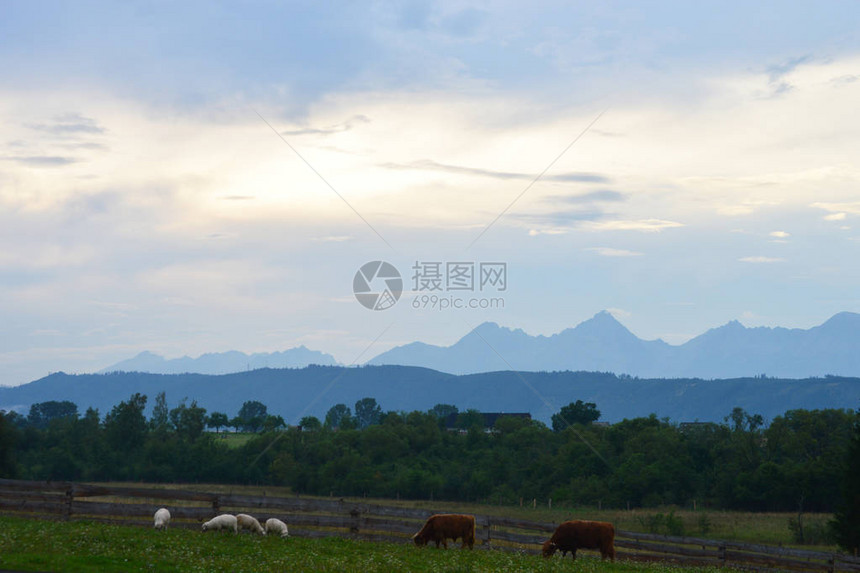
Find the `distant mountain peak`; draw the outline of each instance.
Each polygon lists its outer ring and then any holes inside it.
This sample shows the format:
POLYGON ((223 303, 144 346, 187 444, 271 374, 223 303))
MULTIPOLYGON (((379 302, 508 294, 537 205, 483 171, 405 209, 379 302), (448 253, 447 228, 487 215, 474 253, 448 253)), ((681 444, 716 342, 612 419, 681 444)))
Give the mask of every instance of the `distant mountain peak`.
POLYGON ((589 320, 602 324, 609 324, 623 326, 613 313, 607 310, 602 310, 596 314, 589 320))
POLYGON ((488 331, 496 331, 504 329, 497 322, 487 321, 480 324, 472 330, 473 332, 477 331, 481 332, 488 331))
POLYGON ((822 327, 831 326, 841 326, 845 325, 850 326, 860 326, 860 314, 851 312, 844 311, 835 314, 821 325, 822 327))
POLYGON ((617 320, 613 314, 606 310, 602 310, 594 315, 593 317, 582 322, 575 327, 574 331, 587 333, 599 336, 615 336, 619 335, 626 336, 635 336, 621 323, 617 320))
POLYGON ((259 368, 301 368, 311 364, 328 365, 336 365, 337 361, 331 355, 308 349, 304 345, 279 352, 262 352, 249 355, 237 350, 204 353, 194 359, 186 355, 176 359, 167 359, 150 351, 143 351, 133 358, 125 360, 98 371, 102 373, 120 371, 129 371, 163 374, 194 373, 209 374, 225 374, 259 368))
POLYGON ((410 345, 396 347, 371 359, 368 364, 400 364, 426 367, 457 374, 486 372, 504 369, 527 371, 554 370, 581 370, 623 373, 643 377, 675 377, 730 378, 758 375, 762 373, 790 378, 836 374, 846 376, 860 376, 860 313, 840 312, 821 325, 808 329, 789 329, 777 327, 748 328, 737 320, 732 320, 678 345, 671 345, 659 340, 646 341, 633 334, 609 310, 602 310, 576 326, 548 336, 530 336, 521 330, 502 327, 493 322, 482 323, 452 346, 410 345))
POLYGON ((467 338, 471 335, 477 335, 483 338, 492 337, 492 338, 505 337, 516 337, 518 338, 530 336, 521 329, 502 326, 494 322, 488 321, 477 326, 465 336, 463 338, 467 338))
POLYGON ((150 358, 163 359, 163 357, 148 350, 144 350, 135 356, 135 358, 150 358))

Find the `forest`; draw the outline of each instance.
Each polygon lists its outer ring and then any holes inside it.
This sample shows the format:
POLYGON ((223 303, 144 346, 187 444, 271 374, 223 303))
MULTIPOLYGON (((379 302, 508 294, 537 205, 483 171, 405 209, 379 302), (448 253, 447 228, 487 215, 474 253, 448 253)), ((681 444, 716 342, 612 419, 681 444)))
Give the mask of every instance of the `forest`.
POLYGON ((846 483, 846 468, 860 441, 860 414, 847 409, 791 410, 765 424, 760 416, 735 407, 721 423, 676 424, 653 415, 600 425, 597 405, 578 401, 560 409, 549 426, 531 419, 501 416, 490 429, 479 411, 458 412, 455 406, 440 404, 428 411, 384 412, 373 398, 332 406, 324 420, 306 416, 297 427, 288 427, 258 402, 246 401, 232 418, 221 412, 208 413, 193 401, 168 410, 163 392, 157 396, 149 419, 144 414, 148 397, 136 393, 103 416, 91 408, 81 415, 71 401, 34 404, 27 416, 9 412, 0 414, 0 477, 42 480, 263 484, 287 486, 302 494, 450 500, 513 504, 523 498, 545 503, 625 508, 667 505, 770 511, 833 511, 839 509, 846 483), (244 432, 249 439, 238 445, 224 429, 229 427, 244 432), (453 412, 455 426, 445 427, 453 412))

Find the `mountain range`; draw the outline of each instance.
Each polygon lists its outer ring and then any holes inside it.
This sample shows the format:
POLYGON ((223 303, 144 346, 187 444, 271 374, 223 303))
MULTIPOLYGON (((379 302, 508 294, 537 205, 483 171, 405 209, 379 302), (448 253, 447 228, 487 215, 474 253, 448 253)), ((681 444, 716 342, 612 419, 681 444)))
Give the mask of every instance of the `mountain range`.
POLYGON ((162 374, 198 373, 205 374, 225 374, 264 368, 301 368, 312 364, 321 365, 336 365, 337 361, 330 354, 307 349, 305 345, 280 352, 247 354, 237 351, 204 354, 196 358, 185 356, 174 359, 167 359, 148 351, 141 352, 134 357, 117 363, 102 369, 98 373, 121 372, 144 372, 162 374))
POLYGON ((323 416, 335 402, 351 406, 362 397, 375 397, 384 410, 426 410, 440 402, 492 412, 527 412, 546 423, 560 407, 579 399, 596 403, 606 421, 655 414, 677 421, 721 421, 735 405, 770 418, 796 408, 858 408, 860 401, 860 314, 842 312, 816 327, 805 329, 746 327, 734 320, 677 346, 659 340, 645 341, 634 335, 605 310, 574 327, 550 336, 535 336, 491 323, 483 323, 449 347, 414 342, 382 353, 362 367, 340 367, 331 355, 301 347, 281 352, 250 354, 234 351, 168 360, 147 351, 95 374, 68 375, 60 372, 21 386, 0 389, 0 409, 26 413, 31 404, 51 400, 72 400, 82 411, 91 406, 104 413, 136 391, 150 396, 150 405, 158 392, 165 391, 172 406, 187 397, 209 410, 235 414, 245 400, 260 400, 293 424, 304 415, 323 416))
POLYGON ((376 365, 391 364, 423 367, 455 374, 465 374, 506 370, 529 371, 601 371, 643 377, 678 378, 732 378, 764 375, 787 378, 802 378, 827 375, 860 376, 860 314, 844 312, 835 315, 821 325, 807 329, 796 329, 761 327, 747 328, 736 320, 710 330, 680 345, 671 345, 661 340, 642 340, 634 335, 606 310, 576 326, 549 336, 531 336, 519 329, 506 328, 490 322, 481 324, 453 345, 445 347, 416 342, 396 347, 371 359, 367 364, 376 365))
MULTIPOLYGON (((366 364, 416 366, 458 375, 508 370, 527 371, 599 371, 653 378, 732 378, 764 375, 785 378, 802 378, 828 375, 860 376, 860 314, 845 312, 838 313, 822 324, 808 329, 759 327, 747 328, 736 320, 712 329, 680 345, 671 345, 661 340, 643 340, 634 335, 609 312, 602 311, 578 325, 549 336, 532 336, 519 329, 506 328, 492 322, 483 323, 449 347, 416 342, 393 348, 369 360, 366 364)), ((333 366, 339 364, 332 355, 301 346, 280 352, 247 354, 237 351, 204 354, 197 358, 183 357, 169 360, 148 351, 105 368, 98 373, 122 371, 173 374, 185 373, 224 374, 264 368, 302 368, 312 364, 333 366)))

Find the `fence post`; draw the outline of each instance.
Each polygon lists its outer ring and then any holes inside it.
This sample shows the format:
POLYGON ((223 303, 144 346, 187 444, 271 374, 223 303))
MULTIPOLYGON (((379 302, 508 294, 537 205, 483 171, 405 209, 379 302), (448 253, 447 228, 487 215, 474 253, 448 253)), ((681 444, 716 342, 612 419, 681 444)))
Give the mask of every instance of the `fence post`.
POLYGON ((727 559, 727 548, 725 544, 720 544, 718 547, 718 553, 717 555, 720 566, 725 566, 727 559))
POLYGON ((491 539, 490 535, 491 525, 489 516, 485 516, 482 522, 483 532, 483 537, 482 544, 488 548, 490 547, 491 539))
POLYGON ((65 501, 64 511, 63 513, 64 521, 69 521, 72 513, 72 505, 74 497, 74 485, 70 485, 65 493, 66 498, 65 501))
POLYGON ((352 518, 352 524, 350 527, 350 534, 351 534, 357 537, 359 533, 360 517, 360 512, 355 508, 350 510, 349 514, 352 518))
POLYGON ((827 562, 827 572, 830 573, 835 573, 836 567, 836 558, 834 554, 831 554, 827 562))
POLYGON ((220 495, 216 495, 213 500, 212 503, 212 507, 213 511, 216 516, 221 513, 220 512, 220 495))

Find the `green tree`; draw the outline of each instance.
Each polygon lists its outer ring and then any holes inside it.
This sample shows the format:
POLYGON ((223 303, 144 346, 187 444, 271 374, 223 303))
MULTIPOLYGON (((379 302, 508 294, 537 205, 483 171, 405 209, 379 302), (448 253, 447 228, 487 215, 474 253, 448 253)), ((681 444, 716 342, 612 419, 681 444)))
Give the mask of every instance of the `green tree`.
POLYGON ((598 420, 601 414, 594 403, 589 402, 585 403, 580 399, 561 408, 560 412, 551 417, 553 431, 559 432, 574 424, 579 424, 586 425, 598 420))
POLYGON ((206 411, 204 408, 198 406, 196 400, 192 402, 190 406, 186 406, 186 397, 181 402, 178 407, 171 410, 169 417, 179 436, 189 440, 194 441, 202 435, 205 427, 206 411))
POLYGON ((271 432, 280 429, 286 428, 286 423, 282 416, 268 414, 263 422, 262 427, 265 432, 271 432))
POLYGON ((244 402, 238 413, 237 417, 242 421, 242 427, 245 432, 256 432, 261 429, 268 413, 267 408, 263 403, 254 400, 244 402))
POLYGON ((52 400, 44 402, 32 404, 27 419, 29 425, 39 429, 45 429, 51 420, 67 417, 72 417, 77 418, 78 414, 78 410, 77 405, 70 401, 56 401, 52 400))
POLYGON ((166 401, 166 393, 163 391, 157 394, 150 420, 150 426, 153 430, 162 431, 169 429, 170 420, 169 417, 169 410, 166 401))
POLYGON ((344 404, 340 403, 331 407, 327 413, 325 419, 325 427, 331 429, 343 428, 348 425, 352 425, 351 416, 352 418, 351 410, 344 404))
POLYGON ((109 445, 116 451, 126 451, 133 450, 142 445, 146 437, 147 421, 143 414, 147 400, 147 396, 135 392, 128 401, 124 401, 112 408, 105 418, 104 428, 109 445))
POLYGON ((484 416, 478 409, 469 409, 458 415, 456 421, 456 427, 463 429, 473 429, 484 430, 484 416))
POLYGON ((0 411, 0 477, 5 478, 11 478, 16 476, 15 451, 18 430, 13 423, 9 421, 5 411, 0 411))
POLYGON ((317 417, 313 416, 305 416, 300 420, 299 425, 303 431, 316 431, 322 429, 322 423, 317 417))
POLYGON ((219 412, 214 412, 207 417, 206 423, 208 428, 214 428, 216 432, 220 432, 222 427, 226 427, 230 425, 230 421, 228 417, 225 413, 219 412))
POLYGON ((723 418, 726 422, 731 421, 733 431, 740 432, 746 431, 750 432, 754 432, 763 425, 763 420, 762 416, 758 414, 752 415, 748 414, 743 408, 735 406, 730 415, 723 418))
POLYGON ((441 403, 433 406, 428 412, 436 417, 444 420, 445 419, 452 414, 458 414, 459 412, 457 406, 448 404, 441 404, 441 403))
POLYGON ((831 529, 837 542, 843 549, 856 554, 860 548, 860 479, 857 478, 860 474, 860 409, 855 415, 854 434, 846 454, 842 477, 842 499, 830 524, 831 529))
POLYGON ((382 415, 381 407, 379 406, 374 398, 366 397, 355 402, 355 419, 358 429, 362 430, 372 425, 378 424, 382 415))
POLYGON ((765 476, 757 483, 760 497, 767 500, 767 510, 797 510, 801 503, 804 510, 821 511, 833 511, 833 500, 840 498, 841 471, 843 464, 843 457, 852 439, 855 414, 851 410, 824 409, 820 410, 789 410, 784 415, 775 417, 763 434, 766 451, 766 460, 763 466, 770 464, 771 473, 780 476, 782 480, 773 480, 765 476), (793 498, 794 503, 785 504, 793 498))
MULTIPOLYGON (((761 511, 767 509, 768 501, 762 498, 760 484, 761 480, 756 481, 756 474, 766 457, 766 451, 761 428, 761 415, 748 415, 742 408, 734 407, 732 413, 723 420, 731 425, 723 425, 727 431, 724 439, 715 444, 714 459, 719 461, 714 468, 714 480, 713 490, 719 501, 725 507, 761 511)), ((772 474, 773 466, 766 468, 772 474)), ((791 504, 796 507, 796 501, 791 504)))
POLYGON ((13 427, 19 429, 24 429, 27 425, 27 418, 11 409, 10 411, 3 411, 6 421, 13 427))

